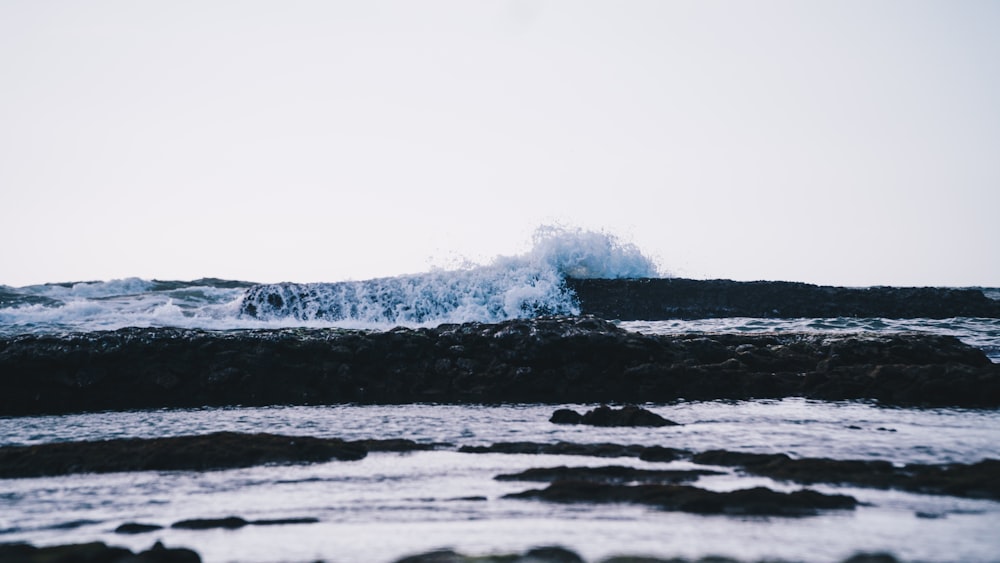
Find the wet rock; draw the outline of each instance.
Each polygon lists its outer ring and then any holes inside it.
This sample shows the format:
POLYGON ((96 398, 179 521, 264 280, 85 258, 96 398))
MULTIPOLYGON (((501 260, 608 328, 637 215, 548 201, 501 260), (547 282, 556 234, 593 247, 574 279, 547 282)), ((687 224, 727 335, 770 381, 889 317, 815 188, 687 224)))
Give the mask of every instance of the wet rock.
POLYGON ((705 514, 789 516, 804 516, 816 514, 819 510, 852 509, 858 504, 855 498, 844 495, 828 495, 807 489, 788 493, 778 492, 762 487, 725 492, 716 492, 685 485, 618 485, 581 481, 556 481, 546 488, 507 495, 505 498, 532 499, 564 503, 610 503, 625 502, 652 505, 665 510, 705 514))
POLYGON ((616 410, 605 404, 582 415, 570 409, 559 409, 550 417, 550 422, 558 424, 580 424, 605 427, 616 426, 651 427, 673 426, 678 424, 652 412, 634 405, 629 405, 616 410))
POLYGON ((548 468, 533 468, 514 474, 505 474, 497 475, 494 479, 504 481, 539 481, 544 482, 567 481, 585 481, 618 484, 638 482, 649 483, 678 483, 694 481, 704 475, 718 475, 722 472, 707 470, 652 470, 621 466, 587 467, 574 467, 561 466, 548 468))
POLYGON ((125 523, 119 526, 115 529, 115 533, 124 534, 137 534, 146 533, 158 530, 163 529, 163 526, 153 524, 133 523, 125 523))
POLYGON ((148 550, 135 553, 125 548, 109 546, 101 542, 75 544, 41 547, 36 547, 29 544, 0 544, 0 561, 7 563, 200 563, 201 559, 197 552, 184 548, 168 548, 158 541, 148 550))
POLYGON ((485 446, 461 446, 458 452, 467 453, 537 454, 590 456, 595 457, 639 457, 647 448, 640 445, 624 445, 609 443, 583 444, 560 442, 554 444, 530 442, 503 442, 485 446))
POLYGON ((690 452, 684 450, 659 446, 651 446, 646 448, 640 453, 639 458, 644 461, 659 462, 669 462, 688 457, 690 457, 690 452))
POLYGON ((884 287, 852 288, 813 285, 804 283, 768 281, 742 282, 727 280, 695 280, 679 278, 659 279, 567 279, 567 287, 577 295, 582 312, 604 318, 624 320, 653 320, 734 317, 791 318, 871 317, 880 318, 946 318, 966 316, 1000 318, 1000 303, 990 299, 977 289, 884 287))
POLYGON ((536 547, 522 554, 509 554, 474 556, 464 555, 451 550, 441 550, 405 557, 396 561, 395 563, 584 563, 583 559, 573 551, 557 546, 536 547))
POLYGON ((367 439, 349 442, 352 444, 363 447, 370 452, 398 452, 427 451, 445 447, 452 447, 452 444, 442 443, 418 443, 409 439, 367 439))
POLYGON ((367 456, 367 451, 364 446, 338 439, 224 432, 202 435, 147 439, 121 439, 94 441, 51 443, 26 446, 0 446, 0 477, 7 478, 48 476, 75 473, 101 473, 127 471, 184 470, 210 470, 280 463, 323 462, 334 460, 357 460, 367 456))
POLYGON ((583 415, 571 409, 567 409, 559 409, 554 412, 549 421, 556 424, 569 424, 573 425, 582 423, 583 415))
POLYGON ((264 519, 249 521, 243 518, 234 516, 220 518, 190 519, 176 522, 171 527, 177 529, 199 530, 216 529, 238 529, 247 526, 269 526, 303 524, 319 523, 318 519, 309 517, 299 518, 273 519, 264 519))
POLYGON ((177 529, 199 530, 214 529, 238 529, 249 525, 248 521, 239 517, 225 517, 227 518, 204 519, 190 519, 176 522, 171 527, 177 529))
POLYGON ((256 526, 294 525, 303 524, 311 524, 320 522, 319 519, 312 517, 303 517, 299 518, 269 519, 260 519, 251 521, 250 524, 256 526))
POLYGON ((66 335, 27 335, 0 337, 0 416, 106 410, 239 405, 439 402, 457 404, 511 402, 551 403, 631 403, 799 396, 823 400, 872 399, 885 404, 984 407, 1000 407, 1000 364, 992 364, 983 352, 950 337, 925 334, 888 335, 730 334, 654 336, 627 332, 606 321, 589 317, 547 317, 490 324, 476 323, 376 332, 317 329, 288 329, 215 332, 166 328, 136 328, 66 335))
POLYGON ((988 459, 972 464, 913 464, 897 467, 888 461, 876 460, 837 460, 825 458, 806 458, 794 459, 784 454, 759 454, 713 450, 693 455, 692 461, 700 464, 742 467, 745 472, 777 479, 809 484, 818 483, 833 483, 887 489, 897 489, 920 493, 1000 500, 1000 460, 988 459))

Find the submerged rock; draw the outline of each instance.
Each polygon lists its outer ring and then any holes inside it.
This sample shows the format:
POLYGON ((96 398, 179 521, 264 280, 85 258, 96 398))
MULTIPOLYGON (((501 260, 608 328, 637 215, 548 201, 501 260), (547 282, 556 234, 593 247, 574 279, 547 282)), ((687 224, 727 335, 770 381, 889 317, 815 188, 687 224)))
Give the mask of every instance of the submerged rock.
POLYGON ((550 422, 558 424, 580 424, 605 427, 629 426, 636 427, 651 427, 674 426, 679 424, 652 412, 634 405, 628 405, 619 409, 613 409, 605 404, 582 415, 570 409, 559 409, 550 417, 550 422))
POLYGON ((992 364, 984 353, 951 337, 925 334, 881 335, 759 334, 644 335, 625 331, 609 322, 589 317, 546 317, 493 324, 476 323, 374 332, 315 329, 248 330, 219 332, 158 328, 136 328, 66 335, 25 335, 0 338, 0 416, 102 410, 240 405, 438 402, 464 404, 508 402, 561 403, 637 403, 694 400, 802 397, 828 400, 873 399, 885 404, 984 407, 1000 407, 1000 364, 992 364))
POLYGON ((208 519, 192 519, 175 522, 171 527, 177 529, 199 530, 214 529, 238 529, 246 526, 251 523, 241 517, 231 517, 208 519))
POLYGON ((439 550, 410 556, 399 559, 394 563, 585 563, 583 559, 573 551, 557 546, 545 546, 531 549, 522 554, 512 554, 473 556, 464 555, 452 550, 439 550))
POLYGON ((36 547, 29 544, 0 544, 0 561, 7 563, 200 563, 201 559, 197 552, 184 548, 168 548, 158 541, 148 550, 135 553, 123 547, 109 546, 101 542, 79 544, 71 544, 42 547, 36 547))
POLYGON ((317 438, 305 436, 285 436, 269 434, 243 434, 228 431, 202 435, 147 439, 119 439, 95 441, 49 443, 26 446, 0 446, 0 478, 52 476, 74 473, 101 473, 125 471, 184 470, 207 470, 233 468, 275 463, 320 462, 335 460, 356 460, 364 458, 368 454, 364 446, 338 439, 317 438))
POLYGON ((125 523, 117 527, 114 531, 119 534, 137 534, 146 533, 163 529, 163 526, 152 524, 137 523, 129 522, 130 523, 125 523))
POLYGON ((610 319, 629 320, 653 320, 734 317, 783 318, 829 318, 842 317, 905 318, 1000 317, 1000 302, 990 299, 979 289, 927 287, 884 287, 850 288, 775 281, 742 282, 729 280, 697 280, 678 278, 646 279, 567 279, 567 287, 577 295, 583 313, 610 319))
POLYGON ((819 483, 832 483, 886 489, 890 488, 925 494, 935 494, 1000 500, 1000 460, 988 459, 972 464, 910 464, 898 467, 887 461, 877 460, 838 460, 823 458, 806 458, 794 459, 784 454, 759 454, 711 450, 693 456, 691 460, 699 464, 712 465, 736 466, 751 474, 808 484, 819 483))
POLYGON ((718 471, 697 469, 685 470, 657 470, 641 469, 623 466, 585 467, 574 467, 560 466, 548 468, 533 468, 514 474, 505 474, 497 475, 494 479, 504 481, 539 481, 544 482, 567 481, 587 481, 603 483, 630 483, 634 482, 653 483, 678 483, 694 481, 703 476, 724 474, 718 471))
POLYGON ((459 448, 459 452, 466 453, 536 454, 589 456, 598 457, 638 457, 648 448, 640 445, 625 445, 609 443, 583 444, 564 442, 553 443, 555 444, 531 442, 502 442, 484 446, 463 446, 459 448))
POLYGON ((852 509, 859 503, 853 497, 842 495, 829 495, 806 489, 788 493, 778 492, 762 487, 725 492, 716 492, 685 485, 661 485, 657 484, 621 485, 581 481, 556 481, 544 489, 531 490, 508 495, 504 498, 533 499, 565 503, 583 502, 589 503, 625 502, 652 505, 665 510, 707 514, 789 516, 803 516, 816 514, 819 510, 840 509, 852 509))

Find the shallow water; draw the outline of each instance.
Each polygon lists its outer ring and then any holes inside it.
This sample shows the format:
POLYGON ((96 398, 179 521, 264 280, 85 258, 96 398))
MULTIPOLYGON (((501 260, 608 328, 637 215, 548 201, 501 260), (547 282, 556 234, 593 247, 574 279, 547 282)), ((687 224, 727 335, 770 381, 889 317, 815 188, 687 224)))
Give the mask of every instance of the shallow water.
MULTIPOLYGON (((629 505, 564 505, 501 498, 504 494, 540 487, 539 483, 495 482, 494 475, 553 465, 627 465, 641 467, 691 467, 690 462, 650 463, 631 458, 600 459, 581 456, 465 454, 454 451, 459 446, 507 441, 632 443, 704 450, 716 448, 839 458, 887 459, 897 463, 973 462, 988 457, 1000 458, 1000 411, 949 409, 888 409, 862 403, 827 403, 790 399, 775 401, 713 402, 646 406, 683 425, 663 428, 597 428, 552 425, 547 419, 556 406, 520 405, 481 407, 432 405, 240 408, 110 413, 0 419, 0 439, 4 445, 119 437, 154 437, 226 430, 362 438, 401 438, 454 445, 431 452, 373 453, 362 461, 263 467, 207 472, 147 472, 0 480, 0 542, 29 541, 38 545, 97 540, 143 550, 158 539, 169 545, 195 548, 208 561, 384 561, 426 550, 450 546, 473 554, 515 551, 539 545, 561 544, 592 560, 619 553, 676 556, 728 555, 747 560, 769 557, 811 561, 835 561, 861 550, 887 550, 908 561, 996 561, 1000 550, 1000 502, 832 486, 813 488, 850 494, 869 504, 851 512, 833 512, 810 518, 744 518, 682 514, 629 505), (231 516, 253 519, 315 517, 320 523, 204 531, 164 530, 136 536, 114 535, 113 530, 125 521, 168 525, 181 519, 231 516)), ((739 475, 726 468, 725 475, 700 478, 696 485, 720 491, 762 485, 789 491, 798 485, 739 475)), ((563 405, 583 411, 587 405, 563 405)))

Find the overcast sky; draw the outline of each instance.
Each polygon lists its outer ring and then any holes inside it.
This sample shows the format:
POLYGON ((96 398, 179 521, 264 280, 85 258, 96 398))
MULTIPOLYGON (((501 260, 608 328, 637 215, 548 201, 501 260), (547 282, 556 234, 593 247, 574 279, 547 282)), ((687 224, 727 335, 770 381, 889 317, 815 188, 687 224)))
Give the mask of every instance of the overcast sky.
POLYGON ((1000 1, 983 1, 561 1, 101 1, 0 0, 0 285, 128 277, 190 279, 209 276, 260 281, 335 281, 417 272, 465 258, 477 261, 526 251, 535 226, 553 223, 612 232, 640 247, 671 274, 694 278, 773 279, 849 285, 1000 285, 1000 1))

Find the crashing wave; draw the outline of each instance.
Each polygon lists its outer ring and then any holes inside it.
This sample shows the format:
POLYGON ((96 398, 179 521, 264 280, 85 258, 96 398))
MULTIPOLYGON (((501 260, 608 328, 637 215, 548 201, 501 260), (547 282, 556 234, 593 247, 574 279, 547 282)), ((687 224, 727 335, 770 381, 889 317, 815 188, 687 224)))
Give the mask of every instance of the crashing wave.
POLYGON ((642 254, 637 247, 606 233, 544 226, 535 232, 532 250, 525 255, 497 258, 491 264, 452 271, 433 271, 428 273, 360 281, 329 283, 284 283, 259 285, 248 289, 241 306, 241 315, 262 320, 295 319, 299 321, 346 321, 375 326, 390 324, 419 325, 434 323, 479 321, 488 322, 553 314, 579 314, 579 305, 574 294, 565 283, 566 278, 626 278, 657 277, 659 273, 654 262, 642 254))

